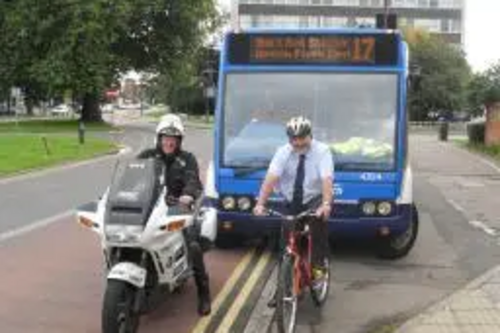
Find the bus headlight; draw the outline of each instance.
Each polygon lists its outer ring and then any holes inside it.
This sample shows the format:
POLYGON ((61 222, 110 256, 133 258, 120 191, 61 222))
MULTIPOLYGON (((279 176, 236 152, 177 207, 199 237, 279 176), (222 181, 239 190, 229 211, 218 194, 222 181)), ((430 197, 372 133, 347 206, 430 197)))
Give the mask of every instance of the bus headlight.
POLYGON ((374 202, 365 202, 362 206, 363 213, 366 215, 374 215, 376 211, 376 206, 374 202))
POLYGON ((381 215, 385 216, 389 215, 392 211, 392 207, 391 203, 387 202, 382 202, 378 204, 378 213, 381 215))
POLYGON ((230 196, 226 196, 228 197, 224 197, 222 201, 222 205, 223 209, 228 210, 233 210, 235 207, 236 203, 234 198, 230 196))
POLYGON ((246 197, 242 197, 238 199, 238 208, 241 210, 247 211, 248 210, 251 208, 251 202, 249 198, 246 197))

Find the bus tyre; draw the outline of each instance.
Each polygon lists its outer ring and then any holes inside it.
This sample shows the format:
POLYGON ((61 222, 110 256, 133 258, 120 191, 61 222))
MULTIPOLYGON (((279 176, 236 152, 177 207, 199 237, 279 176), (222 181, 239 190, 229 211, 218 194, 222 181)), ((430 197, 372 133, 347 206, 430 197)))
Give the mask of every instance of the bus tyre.
POLYGON ((415 205, 412 205, 411 221, 407 231, 402 234, 397 236, 380 239, 378 246, 378 256, 383 259, 388 259, 392 260, 401 258, 407 255, 414 245, 418 234, 419 226, 419 216, 417 208, 415 205))
POLYGON ((216 239, 215 242, 216 247, 222 249, 231 249, 240 246, 243 238, 239 235, 233 234, 218 234, 216 239))

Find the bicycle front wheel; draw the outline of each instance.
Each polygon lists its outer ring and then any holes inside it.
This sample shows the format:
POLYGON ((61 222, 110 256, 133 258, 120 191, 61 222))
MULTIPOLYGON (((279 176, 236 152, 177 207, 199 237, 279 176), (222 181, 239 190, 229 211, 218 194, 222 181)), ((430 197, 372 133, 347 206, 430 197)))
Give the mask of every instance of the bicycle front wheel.
POLYGON ((289 255, 285 255, 283 258, 280 269, 278 273, 278 282, 276 296, 277 297, 276 312, 277 325, 279 333, 293 333, 295 330, 297 310, 297 296, 294 292, 294 281, 295 277, 294 272, 294 258, 289 255))

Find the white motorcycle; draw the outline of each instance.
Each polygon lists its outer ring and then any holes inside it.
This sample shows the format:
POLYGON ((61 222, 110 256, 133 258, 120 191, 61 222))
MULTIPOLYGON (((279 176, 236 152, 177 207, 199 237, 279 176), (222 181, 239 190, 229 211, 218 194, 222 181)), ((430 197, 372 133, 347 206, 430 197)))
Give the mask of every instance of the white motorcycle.
POLYGON ((185 234, 194 228, 198 228, 203 243, 210 244, 216 239, 216 209, 202 207, 200 198, 188 212, 177 206, 170 206, 165 202, 166 192, 163 177, 164 173, 163 164, 154 159, 133 159, 126 163, 118 162, 110 185, 94 209, 79 209, 77 213, 78 223, 99 234, 106 264, 107 282, 103 300, 102 317, 102 333, 134 333, 138 331, 140 316, 149 311, 167 296, 185 283, 192 275, 185 234))

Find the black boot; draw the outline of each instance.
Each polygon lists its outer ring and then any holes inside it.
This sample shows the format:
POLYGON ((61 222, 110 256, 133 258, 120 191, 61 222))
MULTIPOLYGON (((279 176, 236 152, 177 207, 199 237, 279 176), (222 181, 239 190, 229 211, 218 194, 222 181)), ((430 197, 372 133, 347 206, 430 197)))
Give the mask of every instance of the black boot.
POLYGON ((204 279, 204 281, 200 281, 200 283, 197 283, 198 291, 198 314, 201 316, 206 316, 210 314, 211 312, 211 300, 208 279, 204 279))

